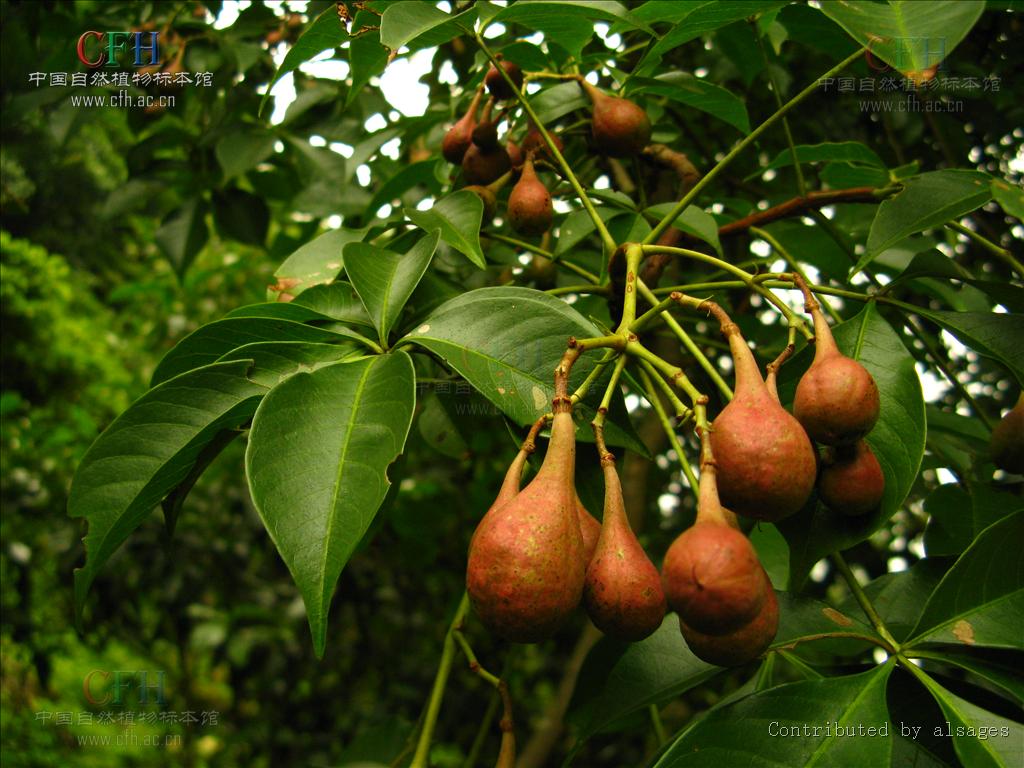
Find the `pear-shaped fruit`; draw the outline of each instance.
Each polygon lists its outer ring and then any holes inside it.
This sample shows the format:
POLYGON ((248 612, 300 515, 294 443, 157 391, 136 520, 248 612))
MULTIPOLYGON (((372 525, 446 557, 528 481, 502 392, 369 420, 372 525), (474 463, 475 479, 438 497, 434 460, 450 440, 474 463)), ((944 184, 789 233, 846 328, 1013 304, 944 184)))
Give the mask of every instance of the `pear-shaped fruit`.
MULTIPOLYGON (((537 153, 544 157, 553 160, 553 156, 542 135, 538 129, 532 125, 524 138, 521 145, 523 152, 528 154, 531 152, 537 153)), ((562 152, 564 148, 564 142, 557 134, 549 132, 553 142, 559 151, 562 152)))
POLYGON ((851 446, 843 446, 836 449, 832 461, 823 467, 818 479, 819 496, 823 503, 833 510, 849 516, 859 516, 877 509, 883 497, 885 486, 885 478, 878 460, 866 442, 862 440, 851 446))
POLYGON ((860 363, 842 354, 836 345, 827 321, 820 309, 816 305, 812 309, 816 338, 815 360, 798 383, 793 405, 794 415, 813 439, 827 445, 851 444, 865 436, 872 428, 878 419, 880 407, 879 392, 873 377, 860 363))
POLYGON ((990 450, 993 462, 1002 469, 1013 474, 1024 474, 1024 393, 1022 393, 1017 403, 1000 421, 992 431, 990 443, 990 450))
POLYGON ((505 503, 491 508, 480 522, 470 546, 467 573, 467 588, 472 605, 483 623, 493 632, 515 642, 538 642, 549 637, 572 615, 582 596, 586 565, 577 513, 574 485, 575 430, 567 398, 556 403, 549 447, 540 470, 527 486, 505 503))
MULTIPOLYGON (((515 93, 508 83, 498 70, 492 65, 486 74, 484 82, 487 89, 496 100, 506 100, 514 97, 515 93)), ((517 89, 521 89, 524 81, 524 74, 519 66, 509 61, 501 61, 501 66, 515 84, 517 89)))
POLYGON ((476 115, 483 92, 478 89, 467 111, 447 132, 442 142, 442 154, 448 162, 457 165, 461 164, 467 151, 472 144, 473 131, 476 125, 476 115))
POLYGON ((649 144, 652 130, 650 121, 644 110, 637 104, 627 99, 607 95, 585 80, 579 80, 580 83, 592 102, 592 134, 596 146, 605 154, 614 157, 624 157, 638 154, 649 144))
POLYGON ((576 505, 577 513, 584 549, 585 559, 588 564, 592 560, 601 533, 602 525, 586 508, 577 493, 576 498, 576 505))
POLYGON ((551 227, 553 215, 553 208, 551 196, 544 184, 539 179, 535 171, 532 156, 528 155, 524 163, 522 173, 519 180, 513 188, 508 199, 507 215, 512 228, 524 235, 540 235, 551 227))
POLYGON ((753 356, 735 325, 729 324, 726 329, 735 367, 735 396, 713 421, 710 439, 717 467, 718 488, 723 505, 741 515, 774 522, 798 511, 811 495, 816 475, 816 455, 809 438, 799 422, 783 408, 765 385, 753 356))
POLYGON ((511 169, 511 162, 507 152, 503 146, 497 146, 493 151, 488 151, 471 142, 462 160, 463 177, 469 185, 489 185, 511 169))
POLYGON ((666 601, 659 573, 644 551, 632 530, 625 511, 621 486, 612 456, 607 454, 601 459, 605 488, 604 514, 596 549, 587 569, 583 599, 586 610, 593 623, 606 634, 626 641, 638 641, 652 634, 662 623, 666 609, 666 601))
POLYGON ((698 512, 695 524, 677 537, 666 553, 663 564, 662 577, 668 604, 690 627, 707 634, 719 635, 736 630, 754 619, 762 608, 766 594, 771 589, 752 545, 745 535, 730 524, 731 520, 721 506, 717 495, 714 465, 704 465, 700 479, 698 512))
POLYGON ((680 617, 680 630, 690 650, 699 658, 708 663, 728 667, 741 666, 757 658, 768 648, 777 633, 779 613, 777 599, 773 590, 769 590, 761 610, 753 620, 739 629, 724 635, 709 635, 690 628, 680 617))
POLYGON ((491 152, 498 148, 498 126, 500 119, 492 119, 492 113, 494 102, 492 98, 486 103, 479 121, 472 131, 472 143, 487 152, 491 152))
POLYGON ((513 141, 510 140, 505 143, 505 148, 513 168, 519 168, 523 163, 525 158, 525 154, 521 147, 513 141))

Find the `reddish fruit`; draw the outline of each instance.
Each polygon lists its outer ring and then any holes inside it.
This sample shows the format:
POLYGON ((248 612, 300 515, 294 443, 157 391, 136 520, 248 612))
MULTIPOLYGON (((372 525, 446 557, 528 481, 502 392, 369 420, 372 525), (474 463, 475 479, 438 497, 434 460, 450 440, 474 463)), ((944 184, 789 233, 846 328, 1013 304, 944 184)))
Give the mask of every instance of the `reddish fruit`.
POLYGON ((480 198, 484 206, 483 222, 488 222, 492 220, 496 211, 497 200, 495 194, 488 186, 476 185, 468 185, 465 189, 474 193, 480 198))
POLYGON ((700 633, 689 626, 680 618, 680 630, 689 648, 697 657, 710 664, 729 667, 741 666, 760 656, 769 646, 776 635, 778 627, 778 603, 774 591, 768 590, 762 609, 754 619, 746 625, 728 634, 716 636, 700 633))
POLYGON ((472 144, 473 131, 476 124, 476 114, 483 92, 478 90, 475 95, 467 111, 447 132, 442 143, 442 154, 448 162, 457 165, 462 164, 465 154, 472 144))
POLYGON ((764 383, 752 354, 735 325, 729 324, 725 329, 735 365, 735 397, 713 421, 710 439, 717 466, 717 480, 722 503, 740 515, 774 522, 798 511, 810 496, 816 478, 816 453, 801 424, 780 405, 764 383))
POLYGON ((498 146, 494 151, 486 151, 471 142, 462 160, 463 176, 467 183, 477 185, 489 185, 511 169, 511 161, 504 147, 498 146))
POLYGON ((836 449, 833 462, 823 467, 818 479, 819 496, 823 503, 833 510, 849 516, 863 515, 877 509, 883 497, 885 485, 885 478, 879 463, 868 444, 862 440, 852 446, 844 446, 836 449))
POLYGON ((510 140, 506 142, 505 148, 513 168, 519 168, 523 163, 526 156, 520 146, 513 141, 510 140))
POLYGON ((990 443, 990 450, 993 462, 1002 469, 1013 474, 1024 474, 1024 392, 1017 403, 1000 421, 992 431, 990 443))
POLYGON ((626 641, 638 641, 652 634, 662 623, 666 609, 666 601, 658 571, 648 557, 631 529, 625 510, 621 487, 612 456, 608 454, 601 459, 605 482, 605 498, 603 520, 596 550, 587 570, 583 597, 586 610, 593 623, 606 634, 626 641))
POLYGON ((534 167, 532 156, 527 156, 520 179, 513 188, 509 197, 507 211, 509 221, 513 229, 522 234, 529 235, 540 235, 551 227, 553 215, 553 208, 551 196, 547 189, 537 176, 534 167))
POLYGON ((650 121, 645 112, 640 106, 629 100, 605 94, 585 80, 579 80, 580 84, 590 98, 593 105, 592 120, 592 133, 595 144, 604 153, 613 157, 623 157, 639 154, 650 142, 652 129, 650 121))
MULTIPOLYGON (((496 68, 492 65, 488 71, 484 81, 486 88, 496 100, 505 100, 515 97, 515 92, 496 68)), ((524 81, 524 76, 520 67, 509 61, 501 61, 501 65, 504 70, 514 82, 517 90, 521 89, 524 81)))
POLYGON ((766 594, 771 589, 751 543, 741 532, 730 525, 730 519, 720 505, 716 489, 714 466, 704 466, 700 480, 700 498, 696 523, 677 538, 666 552, 662 570, 663 583, 669 606, 691 627, 703 633, 719 635, 736 630, 755 618, 763 606, 766 594))
POLYGON ((574 485, 575 431, 569 403, 557 401, 548 450, 539 472, 526 487, 510 499, 490 509, 479 524, 470 546, 467 570, 467 588, 472 605, 483 623, 493 632, 514 642, 538 642, 549 637, 573 614, 582 596, 586 565, 577 514, 574 485))
MULTIPOLYGON (((551 160, 554 159, 552 154, 540 131, 534 126, 532 126, 525 136, 522 142, 522 151, 527 154, 533 152, 551 160)), ((556 134, 549 131, 552 141, 561 153, 564 148, 564 141, 556 134)))
POLYGON ((576 506, 578 519, 583 543, 586 562, 589 563, 593 557, 602 528, 601 523, 585 508, 577 493, 576 498, 576 506))
POLYGON ((812 307, 816 337, 815 359, 798 384, 792 412, 814 440, 827 445, 852 444, 866 435, 872 428, 879 417, 880 403, 878 388, 871 374, 858 362, 842 354, 837 347, 827 321, 819 308, 812 307))

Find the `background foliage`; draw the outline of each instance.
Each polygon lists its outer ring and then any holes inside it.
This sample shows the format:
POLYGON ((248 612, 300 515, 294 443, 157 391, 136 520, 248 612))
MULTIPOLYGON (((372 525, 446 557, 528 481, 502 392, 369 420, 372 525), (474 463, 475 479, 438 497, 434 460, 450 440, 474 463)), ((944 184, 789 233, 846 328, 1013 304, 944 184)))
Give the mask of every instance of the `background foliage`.
MULTIPOLYGON (((550 373, 570 332, 613 323, 605 296, 580 290, 580 269, 605 278, 605 253, 577 202, 559 209, 551 248, 560 266, 496 237, 508 227, 478 224, 480 213, 438 154, 441 138, 485 73, 486 58, 444 11, 422 2, 351 4, 351 40, 333 4, 248 4, 228 26, 221 3, 5 3, 2 7, 2 396, 2 762, 11 765, 399 765, 429 693, 448 622, 463 590, 466 545, 527 423, 540 411, 529 385, 550 389, 550 373), (369 394, 361 424, 385 422, 396 435, 380 456, 388 477, 354 508, 365 516, 341 549, 314 535, 286 542, 267 488, 293 493, 293 466, 232 440, 185 496, 191 463, 178 461, 90 587, 83 635, 74 632, 74 569, 83 566, 85 521, 66 516, 71 477, 93 439, 153 384, 221 358, 258 361, 226 411, 240 429, 279 373, 359 354, 352 332, 404 351, 345 365, 388 368, 387 387, 369 394), (212 72, 214 86, 168 89, 178 101, 166 110, 84 108, 71 104, 72 89, 31 85, 30 72, 78 72, 74 44, 84 29, 159 29, 167 68, 212 72), (78 736, 123 734, 123 724, 60 725, 37 714, 92 711, 81 690, 89 670, 163 670, 170 711, 218 711, 217 725, 140 724, 140 732, 183 736, 165 749, 82 745, 78 736), (408 117, 388 103, 378 81, 389 59, 385 44, 403 59, 429 55, 427 111, 408 117), (306 582, 284 563, 314 539, 337 569, 306 582), (383 264, 409 289, 370 297, 336 281, 343 265, 355 288, 376 284, 383 264), (278 116, 268 84, 290 73, 297 96, 278 116), (302 63, 321 53, 348 63, 340 81, 302 63), (502 370, 475 353, 491 344, 509 352, 502 370), (517 376, 518 399, 498 394, 497 373, 517 376), (236 347, 284 339, 301 343, 288 351, 236 347), (416 415, 402 449, 401 407, 416 415), (171 492, 163 521, 148 512, 171 492)), ((813 507, 787 525, 758 527, 751 534, 782 598, 782 625, 773 652, 750 668, 723 672, 689 656, 670 617, 652 639, 627 647, 602 640, 580 620, 545 645, 509 648, 471 623, 472 644, 488 668, 506 674, 515 699, 522 765, 676 765, 761 759, 846 765, 1015 765, 1021 752, 1021 479, 996 473, 987 452, 989 429, 1017 399, 1022 376, 1019 275, 977 239, 945 224, 956 221, 1020 258, 1022 198, 1021 16, 1007 3, 871 5, 872 20, 945 40, 943 73, 961 79, 955 92, 919 93, 921 101, 961 100, 960 112, 864 112, 862 101, 905 101, 904 87, 866 94, 819 89, 789 117, 808 189, 901 188, 882 202, 850 202, 731 234, 720 227, 794 198, 798 181, 781 124, 736 159, 677 224, 730 263, 770 268, 786 250, 827 285, 862 292, 884 286, 893 303, 833 299, 840 345, 859 351, 889 400, 877 444, 891 487, 883 512, 866 523, 840 524, 813 507), (918 640, 923 674, 859 640, 796 641, 837 628, 874 636, 828 552, 839 548, 898 642, 918 640), (837 740, 815 759, 816 741, 768 739, 762 721, 786 719, 924 725, 921 738, 837 740), (1009 739, 956 739, 930 731, 938 723, 1011 727, 1009 739)), ((684 153, 702 174, 755 127, 784 103, 868 39, 855 3, 549 3, 459 4, 463 26, 492 17, 505 28, 487 44, 528 69, 602 70, 601 85, 622 84, 651 114, 656 140, 684 153)), ((641 238, 678 197, 678 176, 648 159, 616 167, 587 153, 585 102, 577 84, 545 81, 531 101, 546 124, 559 123, 570 159, 618 241, 641 238)), ((658 418, 631 393, 613 414, 629 508, 655 561, 693 516, 693 503, 658 418)), ((456 663, 433 743, 434 765, 488 764, 498 750, 492 691, 456 663)), ((718 292, 765 363, 786 343, 778 317, 743 289, 718 292)), ((276 386, 260 408, 312 401, 337 366, 276 386)), ((648 342, 709 392, 716 390, 669 334, 658 332, 648 342)), ((724 279, 700 263, 670 263, 661 287, 724 279)), ((601 509, 596 463, 584 445, 578 486, 590 510, 601 509)), ((724 346, 699 317, 679 318, 720 363, 724 346)), ((783 401, 809 360, 805 351, 782 370, 783 401)), ((316 423, 266 421, 273 434, 309 435, 316 423)), ((844 75, 882 81, 871 60, 858 60, 844 75)), ((381 445, 354 430, 351 438, 362 453, 381 445)))

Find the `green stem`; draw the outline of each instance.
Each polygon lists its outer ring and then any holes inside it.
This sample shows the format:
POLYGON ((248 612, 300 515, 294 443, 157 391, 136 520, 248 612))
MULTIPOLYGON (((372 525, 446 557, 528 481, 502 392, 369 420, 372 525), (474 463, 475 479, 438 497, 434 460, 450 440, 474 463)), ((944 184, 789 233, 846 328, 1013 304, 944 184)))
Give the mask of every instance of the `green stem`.
POLYGON ((696 502, 698 498, 698 480, 686 456, 676 433, 668 418, 663 406, 654 389, 651 378, 646 369, 649 365, 645 361, 641 361, 642 366, 639 372, 646 396, 657 414, 662 427, 673 449, 676 453, 681 467, 686 477, 691 492, 696 502))
POLYGON ((566 295, 575 293, 580 294, 591 294, 606 295, 610 293, 608 285, 572 285, 568 286, 563 286, 543 291, 549 295, 556 296, 566 295))
MULTIPOLYGON (((725 398, 731 400, 733 395, 732 391, 721 376, 716 368, 682 327, 668 312, 663 312, 662 317, 667 326, 693 356, 725 398)), ((637 286, 640 293, 651 305, 658 304, 657 298, 641 279, 637 279, 637 286)))
POLYGON ((693 406, 694 418, 698 430, 703 431, 707 429, 709 425, 707 418, 707 396, 700 393, 680 368, 669 363, 643 346, 638 341, 630 340, 625 347, 626 352, 639 360, 645 360, 690 397, 693 406))
MULTIPOLYGON (((807 193, 805 181, 793 138, 788 119, 785 115, 782 120, 783 129, 792 158, 794 171, 795 171, 799 197, 806 197, 807 193)), ((764 39, 755 25, 755 30, 765 67, 765 73, 775 99, 777 110, 782 110, 784 105, 775 79, 771 72, 770 62, 764 44, 764 39)))
POLYGON ((450 674, 456 647, 454 636, 455 628, 461 625, 469 608, 468 593, 464 593, 451 623, 445 636, 441 658, 435 678, 422 729, 417 744, 416 750, 409 768, 428 768, 429 752, 434 729, 436 724, 447 682, 450 674))
POLYGON ((681 256, 714 265, 737 276, 746 284, 749 289, 763 297, 779 310, 790 325, 795 327, 808 339, 813 338, 813 332, 803 318, 798 315, 776 295, 766 288, 749 273, 731 264, 715 257, 685 248, 656 245, 644 245, 642 250, 646 253, 667 253, 672 255, 681 256))
POLYGON ((571 400, 574 405, 585 397, 594 381, 598 378, 604 366, 613 359, 615 358, 616 354, 615 350, 609 349, 603 358, 599 361, 572 395, 571 400))
MULTIPOLYGON (((809 285, 810 281, 805 272, 800 264, 776 238, 766 231, 757 227, 750 227, 750 233, 766 241, 778 255, 784 259, 790 269, 798 275, 809 285)), ((824 308, 837 323, 842 321, 842 317, 838 313, 831 305, 824 301, 820 301, 824 308)))
POLYGON ((824 679, 823 675, 815 670, 794 654, 786 650, 778 649, 775 651, 791 665, 803 674, 808 679, 824 679))
POLYGON ((611 255, 616 247, 615 242, 582 185, 549 133, 523 93, 500 64, 498 60, 485 43, 481 34, 476 32, 475 37, 479 47, 512 89, 518 101, 542 136, 552 157, 554 157, 572 186, 578 198, 594 224, 601 240, 607 256, 611 255))
POLYGON ((646 360, 642 359, 638 361, 644 370, 656 384, 672 405, 676 415, 677 423, 680 423, 693 416, 691 409, 687 408, 664 379, 650 363, 646 360))
POLYGON ((564 266, 571 271, 595 284, 600 284, 600 278, 587 270, 568 261, 555 258, 554 254, 538 246, 502 234, 487 232, 482 232, 484 237, 516 247, 543 257, 553 262, 564 266))
POLYGON ((666 742, 668 737, 663 724, 661 718, 657 705, 652 704, 648 707, 656 740, 659 747, 666 742))
POLYGON ((1024 277, 1024 265, 1013 256, 1011 252, 994 243, 978 233, 961 224, 957 221, 948 221, 945 226, 966 236, 987 250, 995 256, 1006 263, 1012 270, 1022 277, 1024 277))
POLYGON ((622 333, 631 327, 636 318, 637 293, 636 286, 638 279, 639 264, 644 255, 641 247, 634 245, 630 245, 625 248, 626 274, 625 292, 623 302, 622 317, 618 332, 622 333))
POLYGON ((610 379, 606 388, 594 419, 592 420, 592 424, 596 430, 600 430, 603 426, 614 393, 617 386, 627 358, 625 354, 620 354, 618 357, 610 379))
POLYGON ((742 140, 720 161, 706 174, 695 185, 652 230, 643 241, 644 244, 654 243, 699 194, 744 150, 753 143, 769 128, 779 121, 789 112, 817 90, 821 80, 831 77, 844 69, 863 54, 863 48, 858 50, 826 72, 794 97, 742 140))
POLYGON ((889 631, 840 552, 835 552, 830 557, 848 585, 854 597, 882 639, 889 643, 893 652, 898 652, 900 648, 899 644, 889 631))

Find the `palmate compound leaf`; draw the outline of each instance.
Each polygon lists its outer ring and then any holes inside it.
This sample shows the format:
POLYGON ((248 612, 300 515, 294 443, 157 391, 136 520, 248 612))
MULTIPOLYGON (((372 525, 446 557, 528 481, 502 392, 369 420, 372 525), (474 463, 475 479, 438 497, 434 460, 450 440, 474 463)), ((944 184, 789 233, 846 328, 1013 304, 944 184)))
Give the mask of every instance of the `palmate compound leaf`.
POLYGON ((251 495, 262 521, 303 596, 317 656, 322 657, 326 643, 327 614, 336 583, 342 569, 373 520, 389 488, 388 467, 403 450, 412 419, 415 402, 414 372, 411 360, 405 353, 397 352, 332 365, 292 376, 269 393, 254 416, 246 457, 246 469, 251 495))
POLYGON ((96 572, 163 498, 184 482, 201 454, 224 430, 235 429, 249 420, 267 389, 245 377, 252 363, 251 359, 211 364, 176 376, 145 393, 111 424, 89 448, 75 475, 67 504, 70 517, 84 517, 90 525, 84 541, 87 557, 85 565, 75 572, 75 599, 78 616, 96 572))

